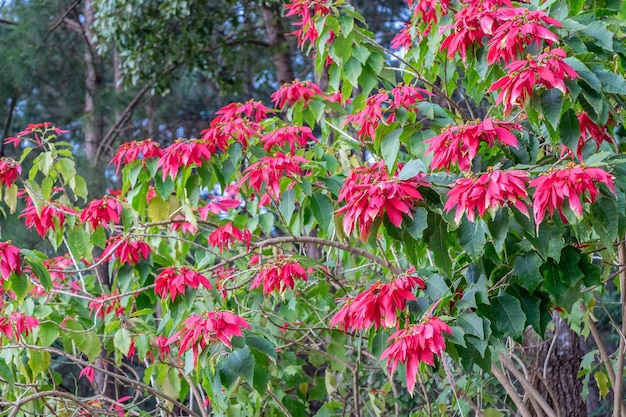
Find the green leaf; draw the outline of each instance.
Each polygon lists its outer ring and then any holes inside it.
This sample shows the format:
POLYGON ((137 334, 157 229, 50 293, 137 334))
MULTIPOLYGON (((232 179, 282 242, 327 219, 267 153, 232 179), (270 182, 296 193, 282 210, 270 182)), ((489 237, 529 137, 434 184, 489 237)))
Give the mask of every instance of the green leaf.
POLYGON ((562 115, 558 130, 559 131, 559 135, 563 144, 573 151, 577 149, 579 139, 581 134, 580 129, 580 125, 578 119, 574 110, 570 108, 562 115))
POLYGON ((471 222, 466 219, 464 219, 457 230, 459 243, 471 258, 475 258, 483 253, 486 242, 486 232, 484 226, 484 222, 478 218, 475 222, 471 222))
POLYGON ((412 219, 408 222, 405 221, 403 227, 406 232, 414 239, 418 241, 422 239, 424 230, 428 227, 427 217, 428 213, 427 210, 422 207, 417 207, 412 213, 412 219))
POLYGON ((126 355, 130 349, 131 343, 131 339, 130 332, 125 328, 120 328, 115 334, 113 339, 114 347, 119 350, 122 354, 126 355))
POLYGON ((381 154, 384 160, 388 170, 391 172, 396 160, 400 147, 400 137, 404 129, 400 128, 394 130, 389 133, 382 139, 381 144, 381 154))
POLYGON ((170 213, 170 204, 158 195, 157 195, 152 198, 148 204, 147 210, 149 219, 155 222, 164 221, 169 219, 170 213))
POLYGON ((482 319, 474 312, 465 312, 457 317, 457 323, 463 330, 467 334, 475 336, 480 339, 484 339, 485 333, 484 335, 483 323, 482 319))
POLYGON ((295 190, 289 189, 281 194, 280 199, 280 205, 279 209, 281 213, 284 218, 287 225, 289 225, 292 217, 295 210, 295 190))
POLYGON ((51 358, 50 353, 44 350, 29 350, 29 359, 28 364, 33 373, 34 378, 41 373, 46 373, 49 367, 51 362, 51 358))
POLYGON ((429 247, 433 254, 435 263, 443 273, 450 277, 452 276, 452 261, 447 243, 448 232, 447 225, 441 216, 435 215, 431 227, 432 231, 428 239, 429 247))
POLYGON ((422 160, 417 159, 413 159, 406 163, 401 170, 398 176, 398 180, 408 180, 413 178, 421 172, 425 172, 426 168, 422 160))
POLYGON ((76 258, 79 259, 83 258, 90 259, 93 246, 90 241, 89 234, 81 229, 76 228, 69 231, 67 235, 67 239, 70 249, 76 258))
POLYGON ((72 339, 79 349, 82 352, 88 357, 89 361, 93 361, 97 358, 101 351, 101 343, 100 339, 96 333, 92 331, 82 331, 79 333, 72 333, 71 335, 72 339))
POLYGON ((429 296, 431 300, 435 301, 439 300, 450 293, 450 289, 445 281, 443 277, 438 274, 433 274, 425 279, 426 289, 425 287, 424 293, 429 296))
POLYGON ((344 16, 346 15, 342 16, 339 16, 337 19, 342 34, 344 38, 348 36, 352 31, 354 24, 354 18, 350 16, 344 16))
POLYGON ((525 326, 526 318, 519 301, 519 300, 509 295, 505 294, 491 299, 491 311, 494 318, 497 329, 505 335, 517 338, 521 336, 525 326))
POLYGON ((545 117, 549 122, 554 129, 556 129, 559 122, 563 105, 563 96, 560 90, 555 88, 544 91, 541 96, 541 105, 542 111, 545 117))
POLYGON ((60 336, 60 332, 57 324, 49 322, 42 322, 39 327, 39 334, 38 332, 39 342, 40 346, 46 347, 51 346, 54 341, 60 336))
POLYGON ((594 378, 598 387, 599 392, 602 398, 605 398, 608 394, 610 390, 609 387, 609 381, 607 375, 602 371, 598 371, 594 373, 594 378))
POLYGON ((247 333, 245 336, 246 345, 259 351, 272 358, 277 359, 276 345, 265 338, 261 336, 255 334, 247 333))
POLYGON ((250 350, 247 346, 242 349, 235 350, 229 354, 226 363, 227 368, 235 375, 241 377, 251 385, 253 384, 254 374, 254 364, 255 366, 254 358, 251 354, 250 350))
POLYGON ((333 207, 331 202, 327 195, 318 193, 316 193, 311 195, 309 199, 311 208, 313 212, 314 216, 316 220, 324 231, 327 232, 332 222, 333 218, 333 207))
MULTIPOLYGON (((6 188, 4 195, 4 200, 8 207, 11 214, 15 213, 17 206, 17 200, 18 188, 17 184, 13 184, 6 188)), ((35 204, 34 199, 33 202, 35 204)))
POLYGON ((353 87, 357 88, 359 87, 358 80, 360 75, 362 71, 362 65, 355 57, 351 57, 345 64, 342 70, 345 78, 353 87))
POLYGON ((541 258, 535 252, 529 252, 515 258, 512 275, 518 277, 518 284, 530 292, 534 291, 543 279, 540 269, 542 262, 541 258))
POLYGON ((522 309, 526 317, 527 324, 531 326, 539 333, 541 332, 541 299, 522 288, 516 285, 512 285, 507 288, 507 293, 515 297, 520 303, 522 309))
POLYGON ((504 248, 504 244, 508 235, 509 229, 509 214, 508 210, 502 209, 498 209, 487 224, 493 243, 495 249, 497 253, 502 253, 504 248))
POLYGON ((52 287, 52 281, 50 275, 48 271, 44 266, 42 262, 36 259, 27 256, 25 259, 27 263, 31 266, 32 271, 46 291, 49 291, 52 287))
POLYGON ((620 75, 614 73, 606 70, 596 71, 595 73, 602 85, 603 90, 607 93, 610 93, 622 95, 626 95, 626 79, 620 75))
POLYGON ((597 42, 598 45, 607 50, 613 52, 613 34, 608 28, 604 22, 598 21, 593 21, 585 28, 580 31, 588 35, 597 42))

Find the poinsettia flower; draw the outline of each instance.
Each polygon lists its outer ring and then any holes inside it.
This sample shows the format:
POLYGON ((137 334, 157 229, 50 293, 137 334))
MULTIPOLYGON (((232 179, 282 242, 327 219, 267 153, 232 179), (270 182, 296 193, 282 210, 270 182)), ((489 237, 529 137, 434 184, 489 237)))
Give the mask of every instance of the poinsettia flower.
POLYGON ((467 50, 474 45, 481 45, 482 41, 485 36, 491 35, 498 24, 495 13, 497 9, 493 2, 481 1, 471 2, 454 15, 454 25, 443 26, 439 29, 441 34, 448 29, 452 28, 452 33, 442 41, 440 49, 442 51, 447 49, 447 57, 451 59, 456 53, 460 53, 462 60, 466 61, 467 50))
POLYGON ((67 281, 68 277, 67 273, 62 271, 74 266, 74 263, 68 254, 65 255, 56 257, 48 259, 43 262, 44 267, 48 270, 53 283, 53 288, 57 288, 67 281))
POLYGON ((182 233, 193 234, 195 235, 197 233, 198 229, 197 225, 188 220, 182 213, 177 213, 171 218, 170 231, 175 232, 182 231, 182 233))
POLYGON ((483 120, 472 121, 466 124, 454 126, 447 126, 440 134, 429 139, 424 142, 428 147, 426 154, 432 153, 431 169, 435 170, 442 169, 447 170, 456 163, 461 171, 470 171, 473 158, 477 155, 481 143, 485 143, 489 146, 493 146, 497 143, 517 147, 519 141, 510 130, 521 130, 521 125, 487 118, 483 120))
POLYGON ((19 163, 13 159, 5 157, 0 157, 0 186, 3 185, 11 186, 21 175, 21 167, 19 163))
POLYGON ((416 300, 413 290, 417 288, 425 288, 425 283, 420 277, 410 275, 415 271, 411 270, 406 274, 390 278, 389 282, 382 282, 378 281, 367 289, 348 301, 329 322, 331 326, 337 325, 344 331, 362 330, 368 329, 373 323, 376 329, 380 327, 395 327, 399 324, 398 317, 398 311, 404 311, 406 307, 406 300, 416 300))
POLYGON ((260 159, 256 162, 252 164, 244 171, 244 175, 241 179, 240 183, 247 183, 260 194, 265 183, 265 190, 258 205, 262 206, 267 204, 273 199, 278 202, 281 193, 280 186, 280 180, 287 177, 302 176, 303 172, 300 164, 308 162, 306 159, 300 156, 291 156, 278 152, 273 156, 267 156, 260 159))
POLYGON ((369 97, 368 98, 363 109, 353 114, 348 115, 344 124, 351 123, 358 131, 357 135, 363 142, 368 137, 372 142, 374 139, 376 129, 383 120, 383 105, 389 101, 389 96, 387 92, 383 90, 382 91, 369 97))
POLYGON ((411 34, 411 26, 409 23, 405 23, 405 27, 396 35, 394 37, 391 41, 390 45, 392 49, 402 50, 400 49, 409 50, 413 45, 413 37, 411 34))
POLYGON ((275 258, 272 262, 261 265, 259 272, 251 284, 250 289, 254 289, 263 285, 263 294, 269 294, 275 291, 282 294, 287 288, 293 289, 295 284, 295 280, 300 280, 307 281, 307 275, 305 269, 294 259, 286 257, 281 255, 275 258))
POLYGON ((107 241, 107 245, 101 258, 101 259, 105 259, 112 255, 116 257, 120 264, 137 265, 141 259, 148 259, 151 252, 150 246, 144 240, 137 240, 130 238, 125 238, 120 235, 110 237, 107 241))
POLYGON ((197 364, 198 355, 208 345, 219 340, 228 347, 232 347, 232 337, 237 336, 241 337, 243 334, 242 329, 250 329, 250 325, 242 318, 228 311, 215 311, 200 315, 193 315, 185 320, 183 329, 177 332, 168 339, 168 345, 178 340, 179 344, 179 357, 190 349, 192 350, 195 364, 197 364))
POLYGON ((33 134, 35 143, 38 145, 42 145, 42 136, 47 135, 59 135, 67 133, 68 131, 53 126, 51 122, 44 122, 42 123, 28 124, 27 128, 21 131, 14 137, 10 137, 5 139, 5 143, 12 144, 16 147, 19 145, 22 139, 30 139, 24 137, 33 134))
POLYGON ((477 177, 463 178, 456 180, 447 195, 448 199, 443 208, 448 212, 456 207, 455 220, 458 224, 463 214, 467 215, 469 221, 474 222, 477 213, 481 218, 487 210, 494 212, 505 205, 513 205, 522 213, 529 217, 529 212, 524 200, 528 198, 526 184, 530 178, 527 172, 518 170, 503 171, 490 169, 488 172, 477 177))
POLYGON ((110 223, 115 224, 119 224, 122 212, 122 207, 117 199, 109 196, 104 196, 102 199, 91 201, 83 211, 80 216, 80 221, 83 223, 87 223, 91 225, 92 229, 95 229, 100 226, 105 226, 110 223))
POLYGON ((360 232, 360 236, 363 241, 367 240, 370 233, 373 222, 384 214, 394 226, 400 227, 403 220, 403 214, 412 217, 412 210, 423 198, 417 187, 430 185, 421 174, 407 180, 399 180, 396 174, 389 176, 382 160, 370 166, 361 166, 352 170, 339 190, 338 201, 344 201, 345 205, 339 209, 336 213, 345 213, 343 228, 347 234, 351 234, 358 222, 360 232))
POLYGON ((123 143, 119 148, 115 155, 109 163, 116 165, 116 175, 119 171, 122 164, 128 164, 140 159, 143 161, 153 158, 160 158, 163 153, 159 143, 155 142, 150 139, 146 139, 142 141, 132 141, 123 143))
POLYGON ((562 26, 560 22, 548 16, 545 12, 538 10, 531 10, 522 7, 516 8, 503 7, 495 10, 494 18, 499 22, 488 45, 488 49, 487 60, 488 64, 493 64, 501 59, 507 62, 521 56, 526 48, 533 43, 539 48, 543 39, 550 47, 554 43, 558 43, 558 36, 546 28, 543 24, 552 25, 558 27, 562 26))
POLYGON ((187 288, 197 289, 201 286, 211 290, 211 284, 208 279, 193 268, 183 266, 179 268, 175 267, 168 267, 160 269, 160 273, 155 277, 155 294, 161 295, 161 298, 167 298, 168 292, 172 303, 179 294, 184 294, 187 288))
POLYGON ((40 325, 38 319, 32 316, 21 314, 23 313, 16 312, 7 317, 3 317, 0 320, 0 330, 9 338, 13 338, 13 336, 28 336, 32 330, 40 325))
POLYGON ((305 147, 308 141, 316 142, 317 140, 309 127, 303 126, 285 126, 268 133, 261 137, 260 141, 265 151, 268 152, 275 146, 283 148, 288 143, 291 153, 295 152, 296 146, 305 147))
POLYGON ((416 383, 416 376, 419 369, 420 361, 434 366, 434 356, 440 356, 445 349, 445 341, 441 333, 452 333, 451 328, 437 317, 429 317, 422 323, 416 324, 412 324, 394 333, 388 340, 393 343, 381 354, 381 360, 387 359, 386 364, 392 374, 396 371, 398 364, 404 364, 406 367, 406 378, 408 391, 412 392, 416 383))
POLYGON ((247 248, 249 251, 251 235, 247 229, 242 232, 239 228, 235 227, 232 222, 232 221, 214 230, 208 237, 208 243, 213 247, 217 247, 222 253, 225 249, 229 249, 236 241, 241 242, 245 242, 247 248))
POLYGON ((230 266, 221 265, 211 272, 215 280, 215 288, 221 295, 223 300, 226 300, 228 290, 226 286, 226 282, 233 280, 236 270, 234 267, 230 266))
POLYGON ((414 16, 416 20, 426 23, 426 28, 423 33, 424 37, 428 35, 433 25, 436 25, 439 19, 438 8, 440 11, 440 16, 445 16, 448 12, 449 0, 411 0, 409 3, 409 7, 413 9, 414 16))
POLYGON ((401 109, 406 109, 410 111, 417 111, 413 106, 418 102, 426 100, 426 96, 432 96, 431 92, 425 89, 415 87, 411 85, 406 85, 400 84, 400 85, 392 89, 391 93, 393 100, 390 108, 401 109))
POLYGON ((278 108, 283 109, 286 104, 293 105, 296 103, 301 101, 306 103, 315 97, 324 95, 318 85, 310 81, 301 81, 295 80, 290 84, 286 84, 282 86, 275 92, 271 96, 271 100, 278 108))
POLYGON ((326 15, 330 13, 329 0, 293 0, 284 5, 286 12, 285 17, 297 16, 301 19, 293 24, 300 28, 292 33, 297 36, 298 43, 298 47, 302 47, 307 41, 313 43, 317 40, 319 34, 315 26, 315 17, 326 15))
POLYGON ((11 240, 6 242, 0 242, 0 274, 4 280, 10 279, 9 278, 12 273, 19 275, 22 273, 22 265, 20 253, 21 253, 20 249, 15 246, 11 244, 11 240))
MULTIPOLYGON (((153 342, 151 342, 151 345, 157 348, 159 352, 159 356, 161 361, 164 361, 167 356, 171 353, 171 349, 168 343, 168 338, 164 336, 157 336, 153 342)), ((147 353, 151 354, 151 352, 147 353)))
POLYGON ((95 316, 101 318, 103 321, 109 313, 114 312, 115 316, 119 318, 124 314, 124 309, 121 305, 118 295, 119 295, 117 289, 109 294, 103 294, 93 299, 89 304, 90 314, 95 314, 95 316))
POLYGON ((202 139, 206 144, 210 153, 215 153, 219 150, 225 152, 230 145, 231 138, 240 143, 244 149, 248 147, 248 143, 253 137, 257 137, 262 129, 258 123, 245 118, 240 117, 228 119, 224 119, 220 117, 212 121, 210 127, 200 132, 202 139))
POLYGON ((219 197, 210 196, 210 200, 202 207, 198 208, 198 213, 200 216, 201 220, 206 220, 210 214, 219 214, 241 206, 241 199, 237 197, 238 198, 231 198, 231 196, 226 195, 219 197))
POLYGON ((164 181, 169 176, 173 179, 175 179, 180 169, 184 167, 189 167, 193 165, 199 167, 203 165, 203 162, 209 161, 212 155, 209 145, 206 141, 197 139, 189 140, 178 139, 171 145, 163 150, 163 154, 158 163, 157 168, 162 169, 162 177, 164 181))
POLYGON ((95 375, 95 370, 91 367, 84 367, 79 374, 79 378, 84 377, 91 383, 95 382, 94 381, 95 375))
POLYGON ((34 228, 41 237, 45 237, 50 230, 60 230, 65 221, 66 215, 80 215, 73 209, 65 206, 57 202, 46 202, 38 214, 37 209, 28 195, 24 193, 23 198, 27 204, 18 218, 24 218, 24 222, 28 229, 34 228))
POLYGON ((261 101, 250 100, 244 103, 238 102, 233 102, 219 109, 216 113, 217 117, 213 119, 221 122, 244 117, 258 121, 262 121, 268 117, 268 114, 275 111, 265 106, 261 101))
POLYGON ((589 139, 593 139, 596 144, 596 149, 598 151, 603 141, 613 144, 613 140, 609 134, 605 125, 601 127, 591 120, 586 112, 581 112, 578 117, 581 135, 579 139, 577 149, 576 151, 578 158, 582 160, 582 152, 589 139))
POLYGON ((535 189, 533 196, 533 210, 535 222, 538 227, 545 217, 547 212, 551 218, 557 209, 564 224, 569 222, 562 212, 566 197, 573 213, 580 219, 583 214, 582 200, 592 204, 599 194, 597 183, 604 183, 615 195, 614 177, 600 168, 587 167, 583 164, 579 165, 571 163, 565 167, 548 170, 545 174, 533 179, 528 186, 535 189))
POLYGON ((509 114, 515 105, 523 107, 531 95, 534 88, 539 85, 549 88, 557 88, 565 94, 568 90, 564 79, 580 78, 576 71, 563 61, 566 56, 565 51, 557 48, 544 53, 535 58, 514 61, 508 64, 505 68, 508 74, 498 80, 489 88, 489 92, 501 89, 496 100, 497 104, 503 103, 505 116, 509 114))

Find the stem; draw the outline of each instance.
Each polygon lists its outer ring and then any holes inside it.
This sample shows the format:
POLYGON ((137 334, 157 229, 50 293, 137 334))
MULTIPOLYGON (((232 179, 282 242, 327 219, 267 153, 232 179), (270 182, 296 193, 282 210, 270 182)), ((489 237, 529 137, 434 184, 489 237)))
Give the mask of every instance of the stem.
POLYGON ((618 252, 619 258, 619 265, 622 271, 619 276, 620 286, 620 302, 622 313, 622 322, 620 334, 620 340, 617 355, 617 363, 614 390, 614 417, 622 417, 622 403, 623 385, 624 363, 624 355, 626 340, 626 311, 625 307, 626 297, 626 270, 622 270, 626 266, 626 241, 622 241, 619 246, 618 252))
POLYGON ((60 391, 55 390, 51 391, 45 391, 39 392, 23 398, 18 401, 14 403, 7 403, 13 405, 13 408, 11 412, 7 417, 17 417, 21 407, 31 401, 50 396, 64 398, 68 399, 84 408, 89 412, 91 416, 99 417, 100 415, 96 410, 80 399, 72 394, 60 391))
POLYGON ((275 395, 270 391, 272 390, 268 390, 267 393, 277 404, 284 414, 285 416, 289 417, 293 417, 289 411, 275 395))
POLYGON ((532 417, 531 413, 523 402, 514 388, 510 382, 499 368, 497 367, 495 363, 492 363, 491 368, 491 372, 501 384, 517 407, 520 414, 524 417, 532 417))
POLYGON ((354 413, 356 417, 360 417, 361 415, 359 401, 359 391, 358 378, 359 366, 361 358, 362 335, 359 331, 358 339, 357 356, 357 360, 354 367, 353 371, 353 375, 354 407, 354 413))

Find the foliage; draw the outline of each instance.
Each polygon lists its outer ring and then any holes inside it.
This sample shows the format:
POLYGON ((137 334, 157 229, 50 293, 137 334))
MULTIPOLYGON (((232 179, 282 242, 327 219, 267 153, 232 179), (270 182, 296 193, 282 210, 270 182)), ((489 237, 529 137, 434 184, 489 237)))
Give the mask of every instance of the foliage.
POLYGON ((73 410, 90 415, 137 413, 148 415, 176 408, 192 415, 433 415, 520 406, 497 391, 483 392, 476 380, 498 378, 516 344, 530 328, 544 336, 554 310, 578 324, 583 335, 593 326, 595 298, 617 274, 618 249, 626 234, 626 165, 620 151, 626 80, 622 77, 626 54, 620 41, 626 12, 608 4, 588 10, 583 2, 409 2, 412 20, 392 42, 397 52, 380 45, 360 14, 349 3, 300 0, 287 4, 286 15, 295 17, 297 43, 314 54, 317 72, 328 71, 329 92, 308 81, 294 81, 272 94, 273 109, 255 100, 223 106, 199 139, 178 140, 164 149, 151 140, 123 143, 113 160, 122 178, 121 190, 88 201, 86 183, 77 170, 63 132, 48 123, 31 125, 7 142, 24 148, 20 161, 3 159, 0 172, 6 210, 14 212, 20 199, 35 208, 24 215, 56 251, 48 254, 2 242, 0 270, 5 289, 0 326, 3 339, 0 360, 3 405, 11 408, 10 414, 73 410), (78 365, 95 390, 93 399, 61 390, 60 362, 78 365), (18 167, 31 160, 29 172, 18 167))

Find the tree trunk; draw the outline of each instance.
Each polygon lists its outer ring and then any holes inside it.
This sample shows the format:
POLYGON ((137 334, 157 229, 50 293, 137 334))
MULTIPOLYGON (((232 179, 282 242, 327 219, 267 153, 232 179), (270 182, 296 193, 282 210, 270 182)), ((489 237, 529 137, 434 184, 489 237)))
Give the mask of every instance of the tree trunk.
POLYGON ((277 81, 281 85, 292 82, 295 78, 289 46, 282 29, 279 10, 276 5, 266 2, 261 6, 262 10, 262 14, 274 63, 276 67, 277 81))
POLYGON ((98 138, 96 125, 95 104, 95 97, 97 85, 97 76, 95 64, 95 59, 91 43, 93 36, 92 28, 95 17, 95 13, 92 0, 87 0, 83 2, 84 8, 83 14, 84 18, 83 24, 85 49, 84 55, 85 69, 85 94, 84 117, 84 128, 85 154, 87 159, 90 163, 94 163, 98 146, 98 138))
POLYGON ((534 340, 536 348, 531 349, 535 355, 533 371, 529 377, 537 390, 548 403, 557 413, 558 417, 587 417, 586 406, 582 399, 583 383, 577 376, 582 360, 581 338, 570 328, 567 322, 556 315, 553 320, 555 325, 553 337, 543 342, 538 337, 534 340))

